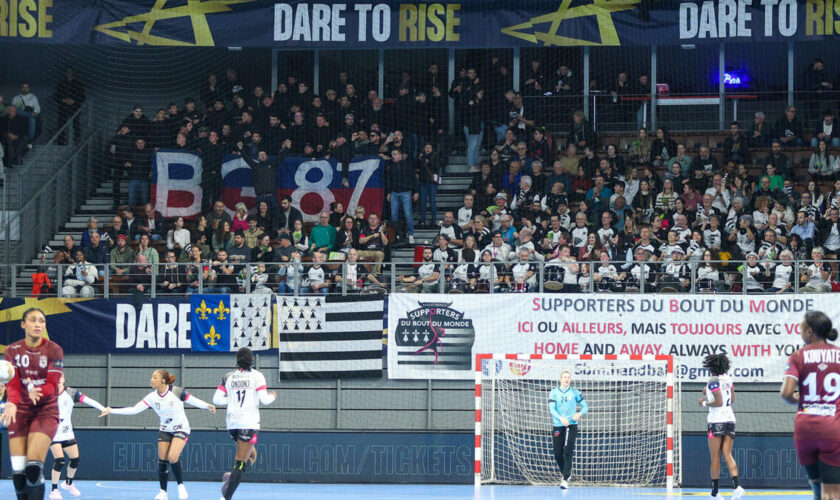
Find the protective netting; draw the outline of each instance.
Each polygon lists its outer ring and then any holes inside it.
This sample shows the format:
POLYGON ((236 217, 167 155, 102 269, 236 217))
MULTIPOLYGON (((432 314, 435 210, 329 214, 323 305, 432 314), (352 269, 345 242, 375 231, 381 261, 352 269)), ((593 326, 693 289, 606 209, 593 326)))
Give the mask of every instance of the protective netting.
POLYGON ((610 361, 598 360, 576 361, 545 359, 525 361, 489 361, 493 363, 516 364, 521 375, 505 376, 506 368, 491 376, 487 374, 498 370, 485 370, 481 381, 482 407, 482 448, 481 481, 489 483, 519 483, 539 485, 556 485, 562 480, 560 469, 554 457, 552 438, 552 418, 549 412, 549 392, 558 385, 561 371, 572 371, 572 387, 581 391, 590 409, 580 420, 570 482, 577 484, 600 485, 667 485, 667 480, 668 409, 674 407, 674 480, 679 483, 679 386, 674 389, 675 405, 669 398, 664 361, 610 361))

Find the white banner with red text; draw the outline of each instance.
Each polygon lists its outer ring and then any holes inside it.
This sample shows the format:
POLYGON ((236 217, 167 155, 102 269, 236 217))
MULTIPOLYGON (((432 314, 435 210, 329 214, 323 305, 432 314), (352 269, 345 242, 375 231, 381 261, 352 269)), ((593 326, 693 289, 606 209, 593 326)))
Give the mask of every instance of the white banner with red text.
MULTIPOLYGON (((705 381, 709 373, 702 368, 703 359, 710 354, 726 353, 731 361, 730 375, 739 382, 780 382, 787 358, 802 345, 799 326, 806 312, 816 310, 826 312, 835 324, 840 323, 840 308, 836 307, 836 296, 829 294, 820 295, 724 296, 612 294, 516 294, 468 295, 391 294, 388 308, 388 377, 395 379, 473 379, 475 355, 481 353, 538 354, 548 357, 559 355, 672 355, 678 359, 677 377, 684 382, 705 381)), ((491 368, 516 376, 526 376, 530 368, 516 360, 491 368)), ((611 372, 604 376, 637 376, 632 372, 611 372)), ((576 361, 583 366, 570 365, 577 373, 585 369, 586 361, 576 361)))

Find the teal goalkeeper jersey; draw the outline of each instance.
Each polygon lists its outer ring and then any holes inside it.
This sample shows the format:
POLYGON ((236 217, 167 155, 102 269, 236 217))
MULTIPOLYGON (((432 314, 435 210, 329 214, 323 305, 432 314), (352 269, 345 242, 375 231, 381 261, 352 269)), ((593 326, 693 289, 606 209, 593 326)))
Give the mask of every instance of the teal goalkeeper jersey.
POLYGON ((573 415, 578 412, 578 405, 580 409, 581 416, 588 412, 588 406, 580 391, 571 387, 563 391, 560 387, 556 387, 550 392, 549 399, 549 407, 553 422, 553 426, 558 427, 564 427, 560 417, 568 419, 571 426, 578 423, 572 419, 573 415))

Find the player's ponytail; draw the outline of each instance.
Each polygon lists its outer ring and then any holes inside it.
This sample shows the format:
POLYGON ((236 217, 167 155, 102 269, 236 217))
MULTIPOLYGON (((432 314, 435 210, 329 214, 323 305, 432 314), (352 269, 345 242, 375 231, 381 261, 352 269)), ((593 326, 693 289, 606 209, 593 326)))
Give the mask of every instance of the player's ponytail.
POLYGON ((169 373, 166 369, 160 369, 156 371, 159 375, 162 380, 168 385, 173 385, 176 379, 175 375, 169 373))
POLYGON ((254 356, 251 350, 246 347, 242 347, 237 351, 236 355, 236 359, 237 367, 244 370, 251 370, 254 364, 254 356))
POLYGON ((820 311, 811 311, 805 314, 805 322, 811 329, 815 335, 821 339, 832 341, 838 338, 838 331, 833 327, 831 319, 824 313, 820 311))

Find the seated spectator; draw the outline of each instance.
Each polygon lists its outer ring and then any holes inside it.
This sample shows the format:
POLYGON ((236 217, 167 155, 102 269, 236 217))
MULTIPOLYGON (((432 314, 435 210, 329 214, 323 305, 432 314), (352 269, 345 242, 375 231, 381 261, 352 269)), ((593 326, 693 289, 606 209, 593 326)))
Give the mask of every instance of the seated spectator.
POLYGON ((803 144, 803 132, 802 125, 796 114, 797 111, 795 106, 788 106, 785 111, 785 115, 779 118, 775 125, 775 138, 779 141, 781 146, 787 147, 800 146, 803 144))
POLYGON ((631 143, 628 150, 632 162, 636 164, 642 164, 651 161, 651 149, 654 141, 648 136, 646 127, 641 127, 638 131, 637 137, 631 143))
POLYGON ((771 287, 766 290, 769 293, 793 293, 794 279, 796 278, 793 263, 793 253, 789 250, 784 250, 780 255, 782 263, 774 267, 771 287))
POLYGON ((582 149, 588 146, 592 148, 597 148, 597 136, 592 126, 588 121, 583 111, 579 110, 574 112, 572 118, 572 122, 569 128, 567 139, 567 146, 572 145, 582 149))
POLYGON ((136 251, 136 255, 142 255, 146 258, 146 262, 155 268, 159 262, 159 254, 156 249, 150 246, 149 235, 147 234, 141 234, 138 247, 136 251))
POLYGON ((310 233, 310 245, 309 250, 312 252, 329 252, 335 245, 337 230, 329 224, 329 215, 326 211, 319 215, 319 225, 313 227, 310 233))
POLYGON ((745 164, 749 162, 749 151, 747 138, 741 132, 737 121, 733 121, 730 125, 730 132, 723 144, 724 163, 732 162, 745 164))
MULTIPOLYGON (((558 161, 562 168, 562 171, 573 177, 577 175, 580 168, 580 161, 577 156, 577 148, 573 145, 569 145, 566 149, 562 157, 558 161)), ((568 178, 568 177, 563 178, 561 173, 561 177, 553 179, 556 181, 558 180, 566 183, 568 178)), ((595 172, 586 172, 586 177, 592 177, 595 172)))
MULTIPOLYGON (((282 260, 271 244, 271 239, 270 235, 263 233, 258 238, 258 244, 252 250, 252 255, 249 261, 254 262, 274 263, 282 260)), ((288 261, 292 251, 291 243, 288 237, 283 237, 278 250, 282 250, 283 257, 288 261)))
POLYGON ((9 167, 22 164, 22 158, 26 152, 29 141, 27 134, 28 124, 26 119, 19 115, 15 106, 9 106, 6 110, 6 116, 0 119, 0 140, 3 144, 3 148, 5 152, 5 165, 9 167))
POLYGON ((171 229, 168 230, 167 235, 167 248, 174 251, 177 259, 190 245, 191 235, 189 230, 184 228, 184 218, 180 216, 175 219, 175 220, 171 229))
POLYGON ((234 234, 233 246, 227 248, 228 260, 237 266, 237 270, 241 270, 244 264, 251 261, 252 249, 245 245, 245 236, 243 231, 236 231, 234 234))
POLYGON ((753 122, 748 133, 748 144, 750 148, 762 148, 768 146, 773 135, 771 128, 767 123, 765 114, 759 111, 755 113, 753 122))
POLYGON ((325 260, 324 254, 319 251, 314 251, 313 256, 312 265, 308 267, 304 276, 300 293, 305 294, 327 295, 329 290, 331 277, 326 268, 322 265, 325 260))
POLYGON ((258 221, 254 218, 248 218, 248 230, 244 231, 245 245, 251 249, 255 248, 258 244, 261 236, 265 234, 263 230, 258 227, 258 221))
POLYGON ((455 263, 458 261, 459 255, 457 251, 449 247, 450 237, 446 234, 440 234, 436 237, 435 242, 437 245, 433 252, 433 260, 442 263, 443 266, 441 271, 446 272, 447 267, 446 263, 455 263))
MULTIPOLYGON (((301 263, 301 253, 295 249, 290 253, 289 257, 285 261, 281 256, 280 261, 288 263, 279 265, 278 276, 285 279, 278 284, 278 293, 283 294, 296 294, 300 290, 300 286, 304 278, 304 269, 301 263)), ((280 237, 281 246, 278 251, 283 249, 284 242, 291 242, 289 236, 284 235, 280 237)), ((286 248, 295 248, 290 245, 286 248)))
POLYGON ((130 266, 135 260, 135 253, 131 246, 127 244, 127 236, 124 234, 119 234, 116 238, 117 244, 111 251, 110 255, 111 269, 111 275, 122 276, 129 274, 130 266))
POLYGON ((434 262, 433 257, 433 251, 429 246, 423 249, 423 262, 416 269, 414 274, 401 276, 398 282, 408 285, 403 287, 404 291, 424 293, 437 293, 439 289, 439 285, 438 281, 440 277, 441 268, 439 263, 434 262))
POLYGON ((165 227, 163 219, 160 213, 156 212, 152 204, 149 203, 144 206, 144 215, 140 222, 134 237, 135 241, 140 239, 140 235, 145 234, 149 235, 151 241, 160 241, 164 239, 164 235, 165 227))
POLYGON ((810 143, 812 147, 816 147, 820 141, 824 141, 832 147, 840 147, 840 128, 834 122, 833 110, 829 109, 826 109, 823 114, 824 118, 818 125, 814 137, 812 137, 810 143))
POLYGON ((154 269, 148 264, 145 256, 138 253, 134 264, 130 268, 127 278, 127 282, 125 285, 129 292, 136 297, 142 297, 150 292, 151 282, 151 277, 154 269))
POLYGON ((92 285, 96 283, 98 276, 98 271, 96 267, 86 261, 84 250, 78 249, 75 256, 75 264, 68 266, 64 274, 65 275, 61 292, 64 297, 72 298, 77 297, 90 298, 94 296, 94 289, 92 285))
MULTIPOLYGON (((558 268, 562 278, 562 288, 559 289, 564 293, 571 293, 578 292, 580 289, 578 282, 579 265, 571 255, 571 248, 564 244, 559 247, 557 255, 548 262, 545 270, 546 276, 546 281, 550 281, 552 277, 556 278, 556 274, 549 271, 550 267, 558 268)), ((545 288, 557 290, 556 286, 546 286, 545 288)), ((556 283, 556 279, 552 280, 556 283)))
MULTIPOLYGON (((682 162, 679 157, 677 145, 673 139, 669 136, 668 130, 664 127, 659 127, 656 132, 656 136, 650 148, 650 159, 655 167, 666 165, 673 159, 682 166, 682 162)), ((682 150, 683 158, 685 154, 684 146, 682 150)), ((691 161, 687 159, 685 161, 691 161)))
POLYGON ((175 294, 184 293, 187 287, 186 278, 186 274, 184 268, 176 263, 176 255, 175 251, 170 249, 165 252, 165 264, 161 267, 157 276, 157 284, 159 293, 168 294, 175 294))
POLYGON ((257 213, 251 218, 248 220, 255 220, 256 224, 260 231, 267 233, 273 236, 278 235, 274 224, 275 220, 273 212, 267 201, 259 201, 257 208, 257 213))
POLYGON ((231 232, 244 231, 248 229, 248 210, 245 204, 240 202, 235 205, 235 213, 232 220, 231 227, 231 232))
POLYGON ((216 254, 216 258, 212 261, 209 286, 205 285, 205 293, 221 293, 223 294, 230 293, 238 288, 236 268, 232 263, 228 261, 228 253, 226 249, 220 249, 216 254))
POLYGON ((213 205, 213 210, 206 217, 208 227, 208 231, 216 232, 221 222, 226 222, 230 224, 232 220, 229 214, 225 210, 225 204, 221 201, 216 201, 213 205))
MULTIPOLYGON (((310 249, 309 238, 303 226, 302 220, 295 220, 293 224, 292 231, 288 236, 294 247, 303 255, 308 254, 310 249)), ((284 235, 285 234, 281 234, 281 240, 284 235)))
POLYGON ((63 239, 64 244, 62 248, 59 249, 55 252, 58 254, 62 254, 61 261, 67 263, 74 263, 76 258, 76 253, 79 248, 75 246, 75 241, 72 236, 66 235, 63 239))
POLYGON ((101 237, 103 232, 98 229, 98 219, 95 217, 90 217, 88 222, 88 226, 83 232, 81 238, 81 242, 80 247, 85 250, 90 244, 92 234, 95 233, 99 234, 101 237))
MULTIPOLYGON (((463 237, 464 233, 460 225, 456 224, 454 212, 446 212, 438 234, 446 234, 450 239, 449 248, 455 248, 463 246, 463 237)), ((472 195, 465 195, 465 203, 467 202, 466 198, 469 197, 469 204, 472 205, 472 195)), ((472 213, 471 207, 467 209, 470 214, 472 213)))
POLYGON ((521 212, 529 210, 535 199, 540 200, 540 193, 532 187, 532 178, 526 174, 520 178, 518 187, 512 193, 512 199, 510 205, 510 210, 517 214, 521 214, 521 212))
POLYGON ((515 244, 516 236, 516 231, 513 225, 513 217, 509 214, 505 214, 500 219, 500 227, 498 231, 501 234, 503 243, 509 245, 512 249, 515 244))
POLYGON ((200 293, 204 286, 208 285, 210 277, 210 266, 202 257, 200 246, 196 240, 191 246, 189 253, 189 258, 185 273, 185 281, 188 286, 188 293, 200 293))
POLYGON ((535 292, 537 289, 537 284, 538 270, 535 263, 530 258, 531 255, 527 248, 523 248, 517 251, 517 255, 518 259, 511 265, 510 273, 506 278, 510 291, 519 292, 535 292))
POLYGON ((515 193, 518 187, 523 174, 521 170, 521 164, 515 160, 509 164, 508 172, 502 177, 501 188, 508 193, 515 193))
POLYGON ((790 233, 792 235, 796 235, 800 236, 804 244, 810 248, 814 246, 815 228, 814 223, 808 219, 807 211, 801 210, 796 214, 796 224, 791 228, 790 233))
MULTIPOLYGON (((817 150, 810 156, 808 172, 816 179, 825 180, 835 175, 840 169, 834 156, 829 153, 828 144, 825 140, 819 140, 816 146, 817 150)), ((838 128, 840 132, 840 127, 838 128)))
POLYGON ((103 242, 102 244, 100 233, 96 232, 93 232, 90 237, 90 243, 84 251, 86 261, 92 264, 107 264, 109 260, 109 252, 103 242))
POLYGON ((831 292, 831 287, 830 283, 831 271, 828 265, 823 260, 825 251, 820 247, 815 247, 812 251, 813 262, 804 270, 800 280, 806 282, 805 286, 800 288, 800 292, 819 293, 827 293, 831 292))
POLYGON ((470 285, 471 289, 478 293, 489 293, 491 285, 494 292, 499 292, 505 281, 504 264, 494 261, 491 251, 485 250, 481 252, 478 264, 473 266, 473 270, 471 274, 470 285))
POLYGON ((360 247, 360 232, 355 227, 355 222, 353 218, 349 216, 345 216, 343 219, 337 232, 335 246, 331 250, 336 252, 340 252, 346 254, 351 248, 358 250, 360 247))
POLYGON ((345 215, 345 211, 342 202, 335 201, 330 203, 330 220, 329 224, 338 230, 341 228, 342 219, 343 219, 345 215))
POLYGON ((666 288, 675 289, 680 292, 685 292, 689 290, 691 282, 690 267, 683 261, 684 251, 680 246, 675 246, 671 252, 671 261, 665 266, 664 273, 659 277, 658 288, 660 291, 666 288))
POLYGON ((227 221, 221 221, 214 231, 211 244, 213 252, 217 253, 221 250, 225 250, 233 245, 233 234, 231 231, 231 224, 227 221))
POLYGON ((710 178, 714 173, 718 172, 720 168, 718 160, 710 152, 709 148, 705 146, 701 146, 698 156, 693 159, 690 169, 694 172, 702 171, 705 178, 710 178))

